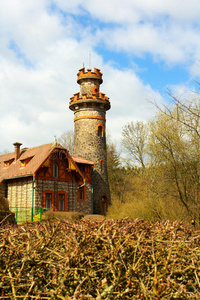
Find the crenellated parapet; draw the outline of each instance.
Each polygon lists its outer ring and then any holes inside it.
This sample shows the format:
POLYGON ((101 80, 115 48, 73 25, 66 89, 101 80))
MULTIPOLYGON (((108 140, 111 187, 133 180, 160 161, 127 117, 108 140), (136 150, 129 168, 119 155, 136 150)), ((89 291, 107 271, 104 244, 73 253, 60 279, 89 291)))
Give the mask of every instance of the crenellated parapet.
POLYGON ((98 79, 100 84, 103 82, 102 77, 103 74, 102 74, 98 68, 94 68, 94 71, 91 70, 93 69, 87 69, 87 71, 85 71, 85 68, 81 68, 77 74, 78 78, 77 81, 80 85, 80 81, 83 79, 98 79))
POLYGON ((77 93, 75 93, 73 97, 70 98, 70 105, 75 102, 80 101, 88 100, 91 101, 95 100, 100 101, 109 102, 109 97, 107 97, 104 93, 100 92, 99 91, 98 96, 96 93, 92 93, 92 95, 90 96, 87 95, 87 93, 82 93, 82 94, 81 96, 79 92, 77 93))

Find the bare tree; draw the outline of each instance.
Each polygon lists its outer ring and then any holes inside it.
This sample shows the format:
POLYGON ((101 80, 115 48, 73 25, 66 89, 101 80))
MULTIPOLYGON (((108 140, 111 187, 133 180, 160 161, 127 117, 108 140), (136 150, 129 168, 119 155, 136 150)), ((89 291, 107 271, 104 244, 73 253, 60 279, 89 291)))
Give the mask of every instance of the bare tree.
POLYGON ((74 132, 71 130, 65 132, 58 138, 58 142, 69 151, 71 155, 73 155, 74 139, 74 132))
POLYGON ((130 156, 130 158, 140 164, 144 170, 145 166, 146 147, 147 135, 147 131, 146 126, 143 122, 139 121, 135 123, 131 122, 124 126, 123 130, 122 131, 122 147, 130 156))

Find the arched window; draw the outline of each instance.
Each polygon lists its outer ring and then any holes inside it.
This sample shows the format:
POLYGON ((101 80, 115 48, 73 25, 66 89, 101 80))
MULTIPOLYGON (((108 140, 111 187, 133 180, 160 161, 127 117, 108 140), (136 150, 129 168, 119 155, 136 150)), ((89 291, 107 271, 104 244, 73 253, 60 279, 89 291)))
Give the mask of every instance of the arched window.
POLYGON ((100 121, 100 123, 96 125, 95 129, 97 132, 97 136, 101 137, 105 136, 104 135, 105 130, 103 125, 100 121))
POLYGON ((103 135, 103 129, 101 125, 98 127, 98 136, 102 137, 103 135))
POLYGON ((58 164, 57 163, 53 163, 53 176, 54 178, 58 178, 58 170, 59 172, 58 164))

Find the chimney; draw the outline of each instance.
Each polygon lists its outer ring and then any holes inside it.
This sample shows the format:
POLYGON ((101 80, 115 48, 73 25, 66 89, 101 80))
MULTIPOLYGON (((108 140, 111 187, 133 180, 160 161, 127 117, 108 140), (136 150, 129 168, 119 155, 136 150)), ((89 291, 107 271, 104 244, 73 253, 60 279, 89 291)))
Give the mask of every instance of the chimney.
POLYGON ((15 146, 15 161, 17 161, 20 155, 20 147, 22 144, 18 142, 12 144, 15 146))

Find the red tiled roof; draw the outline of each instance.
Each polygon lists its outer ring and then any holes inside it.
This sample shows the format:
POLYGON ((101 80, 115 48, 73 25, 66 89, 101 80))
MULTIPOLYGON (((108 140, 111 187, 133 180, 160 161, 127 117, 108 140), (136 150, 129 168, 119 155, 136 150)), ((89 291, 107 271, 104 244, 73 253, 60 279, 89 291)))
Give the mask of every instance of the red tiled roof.
MULTIPOLYGON (((55 148, 58 149, 64 149, 67 153, 67 149, 63 147, 59 144, 56 142, 53 143, 47 144, 31 148, 28 148, 23 151, 23 149, 21 150, 19 159, 17 161, 13 161, 8 167, 5 167, 5 162, 11 160, 15 158, 15 154, 14 152, 1 155, 0 156, 0 182, 1 182, 5 179, 9 179, 15 177, 21 177, 29 175, 33 175, 43 163, 55 148), (27 165, 23 167, 21 167, 21 161, 28 159, 29 158, 31 158, 27 165)), ((77 172, 81 173, 77 166, 77 172)), ((69 157, 70 158, 71 157, 68 153, 69 157)))
POLYGON ((93 165, 96 164, 92 161, 87 160, 82 158, 73 156, 73 158, 72 156, 73 160, 77 163, 80 163, 93 165))

